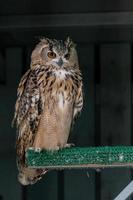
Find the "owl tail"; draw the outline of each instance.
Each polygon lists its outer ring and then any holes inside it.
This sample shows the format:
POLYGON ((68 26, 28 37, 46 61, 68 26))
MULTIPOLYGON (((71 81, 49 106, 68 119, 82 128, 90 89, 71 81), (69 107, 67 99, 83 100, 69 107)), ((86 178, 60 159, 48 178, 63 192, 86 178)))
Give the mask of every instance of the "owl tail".
POLYGON ((26 167, 22 169, 23 170, 19 172, 18 177, 19 182, 23 185, 30 185, 34 184, 41 179, 43 175, 48 171, 44 169, 31 169, 26 167))

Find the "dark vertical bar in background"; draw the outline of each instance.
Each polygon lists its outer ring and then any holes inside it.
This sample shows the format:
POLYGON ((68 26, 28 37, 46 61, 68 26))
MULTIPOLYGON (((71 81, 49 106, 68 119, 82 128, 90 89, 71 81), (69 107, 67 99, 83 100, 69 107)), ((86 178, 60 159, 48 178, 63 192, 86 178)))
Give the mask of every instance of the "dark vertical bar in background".
MULTIPOLYGON (((95 96, 94 91, 95 93, 94 80, 94 45, 89 43, 79 42, 77 46, 77 50, 79 59, 79 63, 83 76, 84 105, 83 108, 81 115, 75 124, 73 131, 75 135, 75 141, 71 140, 71 142, 74 142, 76 146, 81 146, 79 147, 88 146, 94 146, 95 144, 94 140, 95 124, 95 96)), ((86 199, 95 200, 95 171, 91 170, 65 170, 64 175, 64 199, 67 200, 77 200, 86 199), (87 175, 89 171, 89 178, 90 176, 89 180, 87 175)))
MULTIPOLYGON (((133 147, 133 96, 132 98, 133 92, 132 93, 133 88, 132 86, 133 82, 133 43, 131 46, 131 144, 133 147)), ((131 176, 133 180, 133 169, 131 169, 131 176)), ((133 197, 130 198, 133 200, 133 197)))
MULTIPOLYGON (((111 43, 101 44, 100 48, 101 70, 101 144, 105 146, 112 145, 131 145, 131 47, 129 43, 125 43, 123 42, 119 43, 111 43)), ((101 174, 101 199, 114 199, 121 190, 130 182, 131 178, 131 173, 130 169, 119 168, 121 169, 115 169, 103 170, 101 174)))
POLYGON ((57 182, 58 186, 57 197, 58 200, 64 200, 64 171, 60 171, 56 173, 58 173, 58 184, 57 182))
POLYGON ((101 143, 101 136, 100 132, 101 130, 100 115, 100 88, 101 90, 100 86, 101 76, 100 61, 100 47, 99 45, 95 45, 95 62, 94 60, 95 65, 94 63, 95 69, 95 146, 99 146, 101 143))
POLYGON ((0 200, 4 200, 3 196, 1 194, 0 196, 0 200))
POLYGON ((27 186, 22 186, 22 200, 27 200, 28 199, 27 196, 27 186))
POLYGON ((6 66, 5 61, 6 57, 5 48, 1 49, 0 50, 0 84, 5 85, 6 83, 6 66))
MULTIPOLYGON (((133 133, 132 135, 133 129, 133 122, 132 124, 133 120, 133 96, 132 98, 133 92, 132 93, 133 87, 132 88, 133 81, 133 43, 131 46, 131 145, 133 145, 133 133)), ((133 174, 132 172, 132 176, 133 178, 133 174)))
MULTIPOLYGON (((101 74, 100 57, 100 46, 101 45, 97 44, 95 46, 95 54, 94 58, 95 60, 94 62, 95 70, 94 74, 95 72, 95 137, 94 135, 95 139, 95 146, 100 146, 101 142, 101 122, 100 115, 101 117, 100 108, 100 88, 101 74)), ((101 200, 101 176, 100 172, 97 172, 96 170, 95 175, 95 199, 97 200, 101 200)))
MULTIPOLYGON (((23 46, 22 49, 22 63, 21 76, 26 72, 26 64, 27 66, 26 57, 26 46, 23 46)), ((23 186, 21 187, 22 189, 22 200, 27 200, 28 198, 27 194, 28 192, 27 186, 23 186)))
POLYGON ((28 56, 29 58, 28 52, 28 48, 25 46, 23 46, 22 49, 23 49, 22 54, 22 76, 27 70, 27 66, 30 64, 27 62, 28 56))
MULTIPOLYGON (((22 49, 22 63, 21 76, 24 76, 22 75, 26 72, 27 60, 27 50, 26 46, 23 46, 22 49)), ((21 187, 22 189, 22 200, 27 200, 27 195, 28 191, 27 186, 23 186, 21 187)))

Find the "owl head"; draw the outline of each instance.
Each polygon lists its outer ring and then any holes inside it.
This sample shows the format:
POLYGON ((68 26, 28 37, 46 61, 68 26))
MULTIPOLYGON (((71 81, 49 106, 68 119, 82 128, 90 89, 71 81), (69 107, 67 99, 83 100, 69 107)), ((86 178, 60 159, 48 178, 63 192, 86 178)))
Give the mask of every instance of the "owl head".
POLYGON ((56 67, 56 68, 60 68, 72 66, 78 65, 78 59, 76 50, 75 46, 76 46, 70 38, 68 37, 66 40, 66 41, 52 39, 44 38, 38 43, 32 53, 31 58, 31 68, 35 66, 37 64, 46 65, 46 66, 50 65, 56 67))

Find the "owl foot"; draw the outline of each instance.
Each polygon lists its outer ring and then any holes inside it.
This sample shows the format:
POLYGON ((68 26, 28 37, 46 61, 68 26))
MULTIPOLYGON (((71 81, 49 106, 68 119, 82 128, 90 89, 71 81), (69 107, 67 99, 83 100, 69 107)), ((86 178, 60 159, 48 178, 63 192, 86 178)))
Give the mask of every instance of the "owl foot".
POLYGON ((73 147, 76 145, 73 143, 68 143, 64 145, 64 148, 68 148, 73 147))
POLYGON ((29 147, 29 150, 33 150, 38 153, 40 153, 42 150, 43 149, 38 147, 38 148, 33 147, 29 147))
POLYGON ((53 147, 49 148, 51 147, 47 148, 47 150, 51 152, 58 151, 60 149, 59 146, 55 146, 53 147))

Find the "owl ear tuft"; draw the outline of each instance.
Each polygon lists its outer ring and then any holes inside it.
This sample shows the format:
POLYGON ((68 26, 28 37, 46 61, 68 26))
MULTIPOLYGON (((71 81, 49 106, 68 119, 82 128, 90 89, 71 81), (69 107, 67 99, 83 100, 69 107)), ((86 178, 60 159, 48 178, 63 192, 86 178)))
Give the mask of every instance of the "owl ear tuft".
POLYGON ((69 36, 68 36, 65 42, 65 43, 67 47, 72 48, 76 47, 76 45, 69 36))
POLYGON ((41 42, 45 44, 49 44, 50 43, 50 39, 49 38, 42 37, 40 38, 40 42, 41 42))

